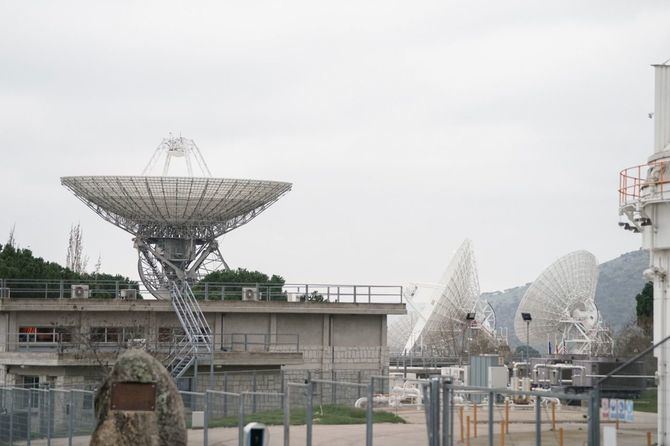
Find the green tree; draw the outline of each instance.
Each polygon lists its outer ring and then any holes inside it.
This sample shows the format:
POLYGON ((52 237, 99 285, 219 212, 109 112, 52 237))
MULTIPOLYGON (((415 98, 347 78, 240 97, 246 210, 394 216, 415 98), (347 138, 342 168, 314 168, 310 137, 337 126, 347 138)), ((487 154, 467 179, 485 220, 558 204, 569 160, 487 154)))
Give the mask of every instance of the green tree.
MULTIPOLYGON (((30 249, 18 249, 9 244, 0 245, 0 278, 7 279, 58 281, 80 281, 88 284, 95 297, 115 297, 115 290, 108 283, 104 284, 99 282, 116 282, 129 285, 137 285, 134 281, 120 275, 114 275, 102 273, 96 273, 92 274, 75 272, 56 263, 47 261, 40 257, 35 257, 30 249), (99 292, 109 288, 110 292, 99 292)), ((17 283, 11 286, 16 292, 12 292, 12 297, 43 297, 45 292, 35 290, 35 285, 17 283), (38 293, 34 296, 30 293, 38 293)), ((58 284, 53 284, 55 293, 58 289, 58 284)))
POLYGON ((256 283, 259 284, 285 284, 285 279, 278 275, 273 275, 269 277, 267 274, 257 271, 250 271, 244 268, 239 268, 234 270, 227 270, 215 271, 205 276, 201 282, 210 282, 238 284, 256 283))
POLYGON ((648 335, 650 335, 653 327, 653 282, 647 282, 641 292, 636 295, 636 307, 637 325, 648 335))
POLYGON ((242 300, 242 289, 247 284, 257 286, 260 300, 286 300, 287 298, 283 290, 285 279, 278 275, 267 276, 267 274, 257 271, 250 271, 244 268, 240 268, 233 270, 225 270, 215 271, 207 275, 200 281, 193 286, 194 295, 199 299, 204 298, 206 288, 208 291, 209 299, 223 298, 227 300, 242 300))

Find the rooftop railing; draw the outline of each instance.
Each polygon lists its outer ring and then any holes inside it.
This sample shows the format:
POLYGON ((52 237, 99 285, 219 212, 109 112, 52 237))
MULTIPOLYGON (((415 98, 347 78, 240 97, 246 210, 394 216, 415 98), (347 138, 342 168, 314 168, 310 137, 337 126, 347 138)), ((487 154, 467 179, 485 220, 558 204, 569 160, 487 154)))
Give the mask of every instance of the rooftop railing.
MULTIPOLYGON (((5 349, 8 352, 56 352, 61 353, 80 352, 88 350, 100 353, 113 353, 131 347, 140 348, 153 352, 170 353, 183 337, 183 335, 163 336, 148 336, 138 333, 131 337, 126 337, 122 334, 115 338, 108 334, 102 341, 97 334, 80 334, 66 328, 59 328, 49 333, 29 333, 25 332, 9 333, 5 349)), ((300 340, 298 334, 290 333, 279 334, 257 333, 214 333, 215 352, 261 352, 296 353, 300 351, 300 340)))
MULTIPOLYGON (((315 284, 246 283, 199 282, 192 285, 192 290, 197 300, 222 301, 274 301, 320 303, 403 303, 402 286, 383 285, 315 284)), ((0 279, 0 298, 20 299, 25 298, 66 299, 70 298, 113 299, 154 299, 153 295, 139 282, 108 281, 0 279)))

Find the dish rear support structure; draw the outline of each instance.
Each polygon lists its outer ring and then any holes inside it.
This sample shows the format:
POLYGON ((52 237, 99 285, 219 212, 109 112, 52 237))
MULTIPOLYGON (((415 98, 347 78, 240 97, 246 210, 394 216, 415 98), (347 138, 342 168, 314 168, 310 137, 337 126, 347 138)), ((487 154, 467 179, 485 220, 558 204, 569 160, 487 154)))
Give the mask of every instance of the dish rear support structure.
POLYGON ((211 272, 228 268, 219 248, 218 238, 230 231, 249 222, 270 206, 291 189, 292 184, 284 182, 244 179, 212 178, 208 167, 194 142, 181 136, 164 139, 156 150, 141 176, 81 176, 61 178, 61 183, 102 218, 134 235, 134 245, 138 253, 138 273, 147 290, 157 299, 169 300, 185 333, 172 345, 165 364, 174 378, 179 378, 202 357, 212 358, 214 349, 212 331, 190 287, 211 272), (167 176, 167 172, 180 159, 185 161, 189 177, 167 176), (162 176, 147 176, 155 166, 163 165, 162 176), (193 166, 200 168, 201 177, 193 177, 193 166))

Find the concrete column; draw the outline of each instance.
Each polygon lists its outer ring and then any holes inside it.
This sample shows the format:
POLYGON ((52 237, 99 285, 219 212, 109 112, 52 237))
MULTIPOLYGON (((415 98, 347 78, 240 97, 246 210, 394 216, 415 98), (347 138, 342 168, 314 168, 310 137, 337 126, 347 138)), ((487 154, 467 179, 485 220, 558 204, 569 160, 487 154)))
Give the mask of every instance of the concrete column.
POLYGON ((274 313, 270 315, 269 331, 270 339, 270 343, 273 344, 277 342, 277 320, 276 313, 275 315, 274 313))

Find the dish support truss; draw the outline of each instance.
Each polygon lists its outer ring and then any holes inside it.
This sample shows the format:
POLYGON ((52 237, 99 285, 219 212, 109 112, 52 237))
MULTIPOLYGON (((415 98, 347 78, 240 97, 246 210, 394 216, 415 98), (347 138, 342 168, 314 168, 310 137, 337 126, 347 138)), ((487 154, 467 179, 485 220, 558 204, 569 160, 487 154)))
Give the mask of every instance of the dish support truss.
POLYGON ((599 312, 594 310, 597 314, 597 322, 593 324, 584 321, 584 318, 578 317, 574 317, 569 319, 561 320, 559 324, 562 328, 562 336, 555 344, 557 353, 566 353, 582 354, 592 356, 613 355, 613 340, 609 331, 606 327, 599 312))

